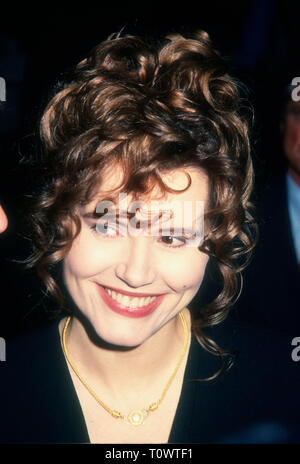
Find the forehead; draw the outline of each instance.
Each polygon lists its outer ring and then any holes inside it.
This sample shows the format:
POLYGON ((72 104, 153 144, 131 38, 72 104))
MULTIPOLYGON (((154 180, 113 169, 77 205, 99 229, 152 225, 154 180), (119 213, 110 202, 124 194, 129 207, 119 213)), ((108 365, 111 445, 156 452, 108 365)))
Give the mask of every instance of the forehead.
MULTIPOLYGON (((202 201, 206 204, 208 202, 209 184, 207 175, 200 169, 192 167, 186 167, 177 169, 160 174, 161 179, 168 188, 175 190, 174 194, 167 191, 163 193, 158 184, 154 184, 149 194, 138 196, 137 199, 149 205, 159 201, 165 204, 174 202, 197 201, 202 201)), ((89 207, 96 206, 101 201, 110 197, 112 192, 119 195, 127 192, 122 192, 123 172, 120 167, 116 167, 107 170, 99 187, 95 192, 95 196, 89 207)), ((127 203, 133 201, 133 195, 129 193, 126 197, 127 203)))

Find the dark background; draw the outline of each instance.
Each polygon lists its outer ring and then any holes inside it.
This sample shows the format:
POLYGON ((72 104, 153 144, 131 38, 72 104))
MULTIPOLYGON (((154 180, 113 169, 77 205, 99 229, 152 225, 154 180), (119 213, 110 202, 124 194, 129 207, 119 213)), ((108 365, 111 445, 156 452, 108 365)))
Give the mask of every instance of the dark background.
POLYGON ((284 160, 281 150, 280 121, 282 110, 283 87, 296 76, 300 76, 299 55, 299 9, 297 1, 286 1, 254 0, 246 1, 152 2, 136 4, 123 2, 120 6, 116 2, 94 4, 74 3, 72 9, 50 3, 40 3, 40 7, 30 10, 27 4, 20 6, 12 4, 10 9, 1 10, 0 49, 0 77, 5 78, 7 89, 6 102, 0 104, 0 200, 8 214, 9 228, 0 238, 0 292, 0 336, 8 336, 27 329, 42 322, 46 316, 40 304, 40 299, 47 301, 40 288, 40 283, 33 273, 24 271, 17 261, 25 258, 29 251, 28 241, 24 236, 21 223, 24 194, 30 187, 30 175, 25 176, 19 166, 19 160, 26 158, 35 148, 33 134, 37 133, 38 121, 50 94, 51 86, 69 68, 85 56, 92 47, 124 27, 124 32, 158 39, 170 32, 180 32, 204 29, 210 34, 215 46, 229 61, 232 73, 247 85, 249 98, 255 109, 255 122, 252 134, 253 154, 256 176, 256 191, 262 190, 270 178, 284 169, 284 160))

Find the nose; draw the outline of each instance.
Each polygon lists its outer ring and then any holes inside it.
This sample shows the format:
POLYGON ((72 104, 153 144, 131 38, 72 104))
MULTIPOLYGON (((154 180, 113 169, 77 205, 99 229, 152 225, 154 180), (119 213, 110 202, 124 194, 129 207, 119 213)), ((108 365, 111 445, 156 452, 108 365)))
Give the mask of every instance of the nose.
POLYGON ((140 236, 138 237, 132 237, 128 238, 127 250, 123 258, 116 268, 116 276, 132 288, 137 288, 151 284, 155 280, 156 274, 153 262, 151 258, 151 244, 148 236, 140 236))

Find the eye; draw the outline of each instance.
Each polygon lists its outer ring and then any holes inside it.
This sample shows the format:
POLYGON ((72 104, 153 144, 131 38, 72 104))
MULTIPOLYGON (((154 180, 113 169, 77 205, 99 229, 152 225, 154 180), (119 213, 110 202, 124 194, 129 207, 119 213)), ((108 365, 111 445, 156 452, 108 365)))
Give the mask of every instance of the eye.
POLYGON ((165 236, 161 236, 159 240, 159 241, 163 243, 167 246, 171 248, 180 248, 185 246, 186 244, 186 239, 183 237, 167 236, 167 235, 165 236))
POLYGON ((119 231, 116 224, 115 223, 111 223, 107 220, 103 221, 99 220, 98 221, 90 226, 91 229, 98 235, 102 237, 115 237, 120 235, 119 231))

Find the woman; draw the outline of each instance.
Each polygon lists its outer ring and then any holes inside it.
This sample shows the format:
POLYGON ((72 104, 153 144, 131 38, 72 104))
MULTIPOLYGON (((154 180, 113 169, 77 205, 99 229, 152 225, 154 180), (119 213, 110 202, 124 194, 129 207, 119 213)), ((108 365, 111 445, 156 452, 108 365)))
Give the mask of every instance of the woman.
MULTIPOLYGON (((50 327, 25 336, 11 345, 7 357, 3 398, 7 398, 3 409, 10 418, 2 435, 4 441, 41 442, 144 443, 223 441, 252 424, 275 420, 264 402, 267 395, 256 398, 256 413, 249 405, 250 399, 241 379, 244 374, 245 358, 232 376, 225 371, 231 362, 216 341, 217 337, 228 348, 235 348, 237 333, 229 330, 229 339, 215 332, 215 340, 204 329, 223 321, 239 288, 240 272, 253 245, 249 197, 252 185, 252 166, 249 151, 248 127, 236 84, 227 73, 225 63, 213 49, 207 33, 199 32, 188 39, 178 35, 169 36, 162 45, 150 45, 135 37, 112 36, 93 50, 90 56, 78 64, 70 82, 66 83, 48 104, 41 121, 43 152, 39 165, 39 184, 31 212, 34 250, 28 264, 36 266, 50 294, 57 297, 63 313, 50 327), (187 309, 201 286, 208 263, 215 266, 214 279, 221 283, 219 295, 211 304, 187 309), (218 406, 231 411, 219 421, 218 406), (11 420, 13 410, 16 415, 15 421, 11 420), (189 382, 200 378, 205 382, 189 382)), ((254 389, 259 388, 250 373, 245 380, 254 389)))

